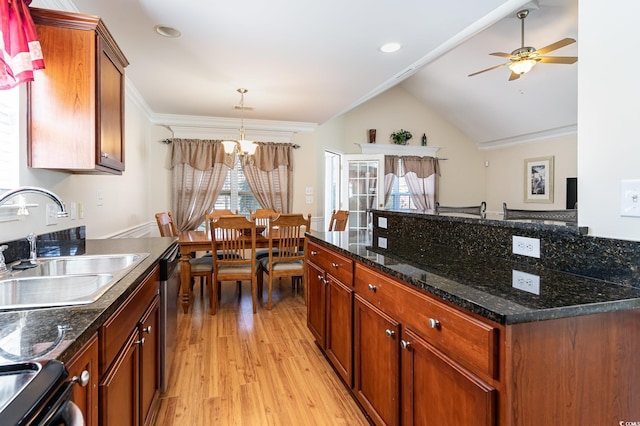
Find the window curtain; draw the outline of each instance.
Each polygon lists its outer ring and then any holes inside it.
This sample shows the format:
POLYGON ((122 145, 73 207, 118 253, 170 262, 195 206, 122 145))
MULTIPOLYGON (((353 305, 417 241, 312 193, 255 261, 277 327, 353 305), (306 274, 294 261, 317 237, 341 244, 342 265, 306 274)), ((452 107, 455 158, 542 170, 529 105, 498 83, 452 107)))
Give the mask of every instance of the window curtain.
POLYGON ((171 166, 173 170, 172 185, 173 200, 172 205, 172 210, 178 231, 194 229, 204 221, 206 214, 212 209, 225 181, 227 173, 234 165, 234 155, 226 154, 220 140, 202 140, 180 139, 173 138, 171 148, 171 166))
POLYGON ((438 159, 433 157, 403 156, 400 162, 410 194, 417 208, 422 211, 434 211, 437 198, 438 176, 440 175, 438 159))
POLYGON ((399 156, 393 155, 386 155, 384 158, 384 174, 385 172, 384 181, 384 206, 386 206, 389 198, 393 190, 395 182, 397 176, 400 176, 399 167, 399 156))
POLYGON ((256 142, 257 146, 254 155, 247 155, 243 157, 241 162, 245 178, 255 197, 263 208, 270 208, 283 213, 290 213, 292 209, 293 185, 293 147, 290 143, 256 142))
POLYGON ((0 90, 10 89, 22 83, 35 80, 33 70, 44 69, 44 62, 34 23, 30 14, 28 6, 32 0, 0 0, 1 37, 0 42, 0 90))
POLYGON ((422 211, 430 211, 435 209, 435 203, 437 199, 438 176, 440 175, 439 164, 438 159, 433 157, 405 156, 400 156, 390 155, 385 157, 385 205, 391 193, 396 177, 404 176, 412 199, 417 208, 422 211))

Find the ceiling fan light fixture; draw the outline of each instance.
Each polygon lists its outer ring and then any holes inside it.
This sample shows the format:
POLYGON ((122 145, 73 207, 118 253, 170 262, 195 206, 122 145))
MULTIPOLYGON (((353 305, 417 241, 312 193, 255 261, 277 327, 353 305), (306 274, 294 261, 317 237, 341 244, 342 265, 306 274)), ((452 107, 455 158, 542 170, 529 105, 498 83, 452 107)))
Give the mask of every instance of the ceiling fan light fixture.
POLYGON ((524 74, 530 71, 537 63, 537 61, 532 59, 524 59, 520 60, 510 63, 509 67, 511 71, 517 74, 524 74))

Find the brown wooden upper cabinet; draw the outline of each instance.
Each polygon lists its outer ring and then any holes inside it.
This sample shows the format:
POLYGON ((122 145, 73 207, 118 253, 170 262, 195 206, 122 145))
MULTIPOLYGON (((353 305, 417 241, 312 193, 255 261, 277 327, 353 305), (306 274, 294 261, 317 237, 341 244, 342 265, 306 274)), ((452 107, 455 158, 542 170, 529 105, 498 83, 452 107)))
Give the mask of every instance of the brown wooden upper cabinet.
POLYGON ((29 166, 33 168, 61 169, 79 173, 98 172, 121 174, 125 167, 124 156, 124 68, 129 64, 100 17, 61 11, 31 8, 31 13, 35 23, 45 62, 45 69, 36 72, 35 79, 28 86, 28 150, 29 166))

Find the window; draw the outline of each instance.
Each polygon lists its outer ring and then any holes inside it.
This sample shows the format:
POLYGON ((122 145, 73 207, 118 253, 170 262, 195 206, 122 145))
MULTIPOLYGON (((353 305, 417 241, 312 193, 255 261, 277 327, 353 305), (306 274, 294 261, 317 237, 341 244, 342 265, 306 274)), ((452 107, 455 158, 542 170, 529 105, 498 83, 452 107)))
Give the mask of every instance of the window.
POLYGON ((215 203, 214 209, 230 209, 236 211, 241 214, 249 214, 249 210, 255 211, 256 209, 261 207, 251 190, 244 176, 240 162, 240 158, 236 157, 234 168, 229 170, 223 187, 215 203))
POLYGON ((402 210, 417 209, 412 199, 405 180, 404 177, 396 177, 392 191, 385 207, 387 209, 402 210))

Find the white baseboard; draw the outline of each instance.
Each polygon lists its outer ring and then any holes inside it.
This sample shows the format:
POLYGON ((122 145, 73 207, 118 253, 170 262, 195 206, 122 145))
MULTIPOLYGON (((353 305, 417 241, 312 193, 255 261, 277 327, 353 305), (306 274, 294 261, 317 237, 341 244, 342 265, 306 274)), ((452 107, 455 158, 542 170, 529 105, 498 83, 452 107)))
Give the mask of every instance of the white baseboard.
POLYGON ((137 238, 160 237, 157 225, 155 221, 150 221, 145 223, 111 234, 101 237, 104 238, 137 238))

